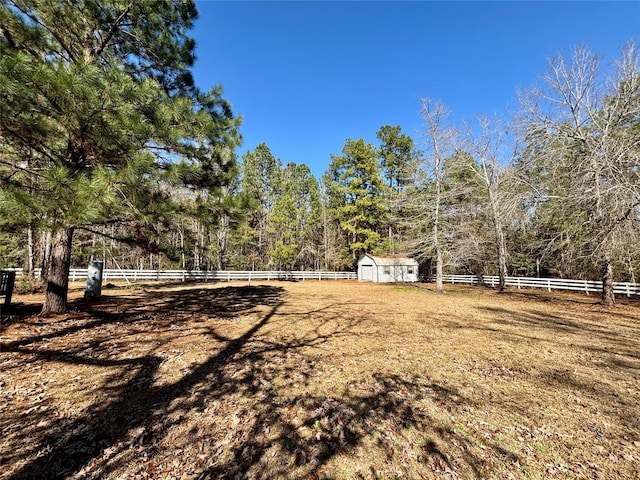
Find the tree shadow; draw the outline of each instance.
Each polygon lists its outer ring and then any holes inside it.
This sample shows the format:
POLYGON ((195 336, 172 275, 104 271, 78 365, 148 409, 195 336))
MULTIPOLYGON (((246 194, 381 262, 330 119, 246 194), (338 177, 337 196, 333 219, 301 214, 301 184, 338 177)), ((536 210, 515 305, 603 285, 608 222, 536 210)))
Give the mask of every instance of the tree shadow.
POLYGON ((491 307, 478 307, 479 310, 491 313, 493 318, 490 324, 517 328, 520 333, 511 332, 510 335, 519 335, 530 339, 539 340, 535 335, 536 331, 552 332, 554 341, 559 342, 563 341, 561 335, 572 337, 582 341, 588 338, 590 340, 585 342, 585 348, 595 352, 608 353, 608 349, 596 346, 597 343, 615 346, 618 351, 627 356, 635 358, 640 358, 637 339, 640 335, 640 324, 636 323, 640 319, 640 315, 627 317, 633 321, 623 323, 621 315, 616 315, 617 322, 608 324, 592 321, 587 314, 559 315, 540 310, 529 308, 518 310, 513 310, 491 307))
MULTIPOLYGON (((139 323, 156 328, 162 328, 185 320, 190 315, 203 312, 209 317, 235 318, 243 312, 248 311, 259 305, 271 305, 284 291, 282 287, 260 286, 241 286, 202 290, 191 290, 165 291, 155 288, 151 290, 143 290, 141 294, 133 297, 103 296, 99 302, 88 304, 83 300, 69 302, 69 313, 62 316, 51 316, 50 322, 39 317, 32 319, 32 324, 48 324, 47 333, 25 337, 15 341, 0 344, 0 351, 4 350, 11 351, 17 347, 92 330, 106 325, 139 323)), ((33 308, 26 308, 23 313, 34 313, 33 308)), ((20 317, 16 314, 14 321, 24 321, 24 317, 20 317)))
POLYGON ((565 313, 550 313, 541 309, 527 308, 514 310, 492 307, 478 307, 479 310, 491 313, 492 319, 483 325, 469 325, 462 327, 487 331, 502 338, 551 345, 553 349, 567 349, 567 360, 562 362, 571 368, 575 352, 586 353, 591 368, 603 373, 602 377, 588 370, 589 377, 560 366, 551 367, 532 372, 533 377, 547 388, 557 391, 577 392, 596 401, 601 411, 635 434, 640 430, 638 402, 631 396, 622 395, 604 379, 617 378, 635 378, 640 370, 640 323, 640 315, 631 314, 626 316, 611 315, 611 322, 598 321, 591 318, 589 312, 582 310, 565 313))
MULTIPOLYGON (((395 467, 400 477, 410 476, 418 470, 445 475, 461 468, 474 478, 483 478, 483 461, 471 453, 474 444, 450 427, 444 427, 429 414, 428 409, 421 405, 435 403, 444 408, 452 408, 470 402, 456 391, 418 378, 406 378, 400 375, 375 373, 369 378, 363 380, 349 392, 339 396, 291 396, 275 402, 269 402, 253 420, 242 436, 242 441, 235 443, 224 458, 220 458, 200 472, 200 478, 233 479, 240 473, 256 479, 283 478, 331 478, 331 472, 325 469, 330 460, 337 456, 357 456, 359 447, 366 447, 369 453, 376 452, 382 464, 403 463, 406 459, 408 464, 395 467), (457 444, 464 453, 458 457, 444 451, 440 444, 457 444), (410 455, 400 451, 407 442, 413 442, 410 455), (280 462, 274 466, 271 458, 278 456, 280 462), (264 435, 265 431, 277 432, 269 437, 264 435)), ((512 460, 518 460, 517 456, 487 441, 484 446, 512 460)), ((370 466, 368 474, 371 478, 380 478, 374 466, 370 466)), ((361 472, 357 478, 365 478, 361 472)))
POLYGON ((620 423, 631 437, 639 439, 640 425, 640 407, 635 397, 631 395, 627 397, 621 396, 611 389, 607 384, 596 379, 590 379, 588 382, 580 378, 571 371, 555 368, 549 368, 538 373, 540 379, 552 388, 559 388, 568 390, 573 392, 577 391, 581 392, 587 396, 592 396, 598 398, 603 413, 613 418, 618 418, 620 423))
MULTIPOLYGON (((483 460, 472 452, 479 445, 510 461, 519 461, 516 455, 487 440, 470 439, 434 417, 434 412, 453 412, 473 402, 454 389, 408 373, 402 375, 377 372, 347 383, 345 389, 326 396, 309 387, 318 378, 321 359, 313 352, 329 340, 354 335, 365 314, 351 313, 347 319, 342 307, 333 303, 306 311, 288 311, 286 290, 272 286, 246 286, 172 291, 149 291, 132 298, 121 297, 83 311, 48 322, 45 330, 4 344, 1 351, 22 354, 27 362, 64 363, 102 369, 109 374, 97 388, 95 401, 72 418, 51 416, 49 400, 38 403, 37 409, 13 414, 4 422, 25 430, 12 439, 38 438, 34 447, 9 456, 4 462, 25 464, 6 478, 13 480, 32 478, 107 478, 133 469, 143 477, 162 478, 186 452, 170 442, 179 441, 198 452, 182 460, 183 474, 196 478, 320 478, 333 458, 357 455, 359 448, 376 451, 387 464, 403 459, 414 463, 397 467, 399 477, 420 470, 445 475, 455 470, 464 471, 471 479, 487 476, 483 460), (170 381, 157 382, 163 364, 167 338, 192 335, 195 328, 213 341, 201 360, 184 368, 170 381), (138 356, 133 348, 114 353, 114 348, 126 345, 139 331, 153 331, 159 337, 138 356), (298 317, 310 320, 314 326, 293 337, 277 336, 277 322, 295 321, 298 317), (198 318, 203 313, 218 320, 214 325, 198 318), (400 451, 403 440, 414 445, 409 453, 400 451), (460 455, 452 455, 449 445, 457 445, 460 455), (108 335, 119 335, 115 344, 108 335), (199 419, 186 423, 187 416, 199 419)), ((381 477, 372 466, 367 476, 381 477)))
MULTIPOLYGON (((126 384, 119 386, 116 397, 107 406, 97 402, 71 424, 65 420, 55 421, 47 426, 48 434, 41 436, 39 444, 31 454, 36 458, 9 478, 62 478, 87 466, 101 450, 116 443, 190 388, 204 376, 218 371, 219 367, 229 361, 255 333, 267 323, 282 303, 283 289, 279 287, 261 286, 227 287, 208 294, 197 291, 182 291, 164 295, 159 299, 154 295, 122 300, 122 313, 93 310, 89 314, 61 321, 59 327, 45 334, 36 335, 0 345, 0 351, 21 353, 31 357, 30 361, 58 362, 101 367, 124 367, 134 373, 126 384), (251 310, 256 306, 269 307, 269 311, 242 336, 229 340, 221 350, 172 385, 153 386, 153 378, 163 360, 160 356, 150 354, 146 356, 111 360, 98 341, 91 340, 91 331, 105 326, 141 324, 141 328, 160 328, 181 322, 180 313, 171 312, 172 308, 187 310, 205 308, 222 317, 229 318, 251 310), (60 349, 43 348, 40 344, 52 339, 75 335, 86 335, 87 339, 70 348, 60 349)), ((7 419, 9 423, 33 424, 34 418, 19 416, 7 419)), ((20 457, 7 459, 17 461, 20 457)))

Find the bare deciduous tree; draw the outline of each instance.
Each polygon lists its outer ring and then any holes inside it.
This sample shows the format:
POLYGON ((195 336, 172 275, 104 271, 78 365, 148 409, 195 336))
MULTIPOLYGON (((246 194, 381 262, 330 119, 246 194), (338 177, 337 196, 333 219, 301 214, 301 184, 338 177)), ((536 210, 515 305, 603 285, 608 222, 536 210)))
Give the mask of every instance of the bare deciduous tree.
POLYGON ((467 144, 466 148, 474 160, 469 165, 477 180, 485 200, 484 208, 486 212, 485 218, 490 222, 493 232, 499 280, 499 288, 502 292, 506 287, 508 253, 506 237, 508 226, 521 216, 523 201, 523 191, 514 162, 517 154, 517 148, 508 145, 506 139, 506 129, 502 121, 490 119, 486 117, 478 117, 477 134, 469 125, 466 134, 467 144))
POLYGON ((434 254, 436 265, 436 292, 443 292, 443 272, 444 256, 446 248, 442 230, 442 211, 444 194, 443 185, 443 172, 445 159, 455 153, 457 133, 456 129, 446 124, 446 120, 449 114, 447 108, 440 102, 435 102, 428 98, 421 98, 421 114, 424 121, 424 137, 421 167, 418 173, 421 178, 414 183, 416 187, 410 192, 412 207, 416 214, 412 219, 415 228, 425 236, 418 235, 414 244, 414 249, 420 258, 434 254))
POLYGON ((542 78, 544 84, 521 95, 523 125, 528 136, 541 144, 534 160, 540 169, 547 172, 542 185, 546 201, 553 198, 560 199, 552 204, 554 215, 564 220, 555 224, 580 232, 580 237, 573 240, 580 244, 582 255, 601 265, 603 286, 602 303, 608 305, 614 303, 612 266, 614 262, 627 263, 638 237, 640 226, 640 74, 636 44, 630 43, 624 49, 615 66, 613 74, 607 77, 597 56, 585 47, 575 48, 570 61, 559 55, 549 62, 549 70, 542 78))

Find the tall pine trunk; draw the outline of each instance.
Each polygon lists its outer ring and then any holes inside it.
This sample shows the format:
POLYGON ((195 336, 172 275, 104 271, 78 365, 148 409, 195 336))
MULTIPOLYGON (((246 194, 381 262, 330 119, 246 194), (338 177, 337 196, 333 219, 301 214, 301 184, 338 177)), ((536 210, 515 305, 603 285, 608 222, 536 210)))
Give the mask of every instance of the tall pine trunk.
POLYGON ((613 272, 611 263, 609 259, 605 259, 602 264, 602 291, 601 302, 603 305, 610 306, 615 304, 615 297, 613 289, 613 272))
POLYGON ((47 280, 45 299, 41 314, 58 313, 62 313, 66 312, 67 304, 67 299, 71 253, 73 233, 73 228, 65 228, 54 233, 52 239, 50 259, 48 263, 47 280))

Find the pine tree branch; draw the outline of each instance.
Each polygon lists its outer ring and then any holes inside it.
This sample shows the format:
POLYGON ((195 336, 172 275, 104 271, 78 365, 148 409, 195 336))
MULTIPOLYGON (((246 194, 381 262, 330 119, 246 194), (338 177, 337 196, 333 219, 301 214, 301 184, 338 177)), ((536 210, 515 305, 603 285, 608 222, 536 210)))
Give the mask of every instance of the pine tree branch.
POLYGON ((31 14, 18 6, 14 2, 14 6, 23 14, 28 18, 38 25, 43 28, 47 31, 55 38, 66 53, 69 57, 69 61, 76 62, 76 56, 69 46, 65 44, 61 36, 53 29, 49 28, 47 24, 42 22, 37 16, 31 14))
POLYGON ((97 58, 101 56, 102 53, 111 40, 115 34, 121 23, 130 11, 132 7, 134 2, 131 2, 122 12, 112 25, 100 44, 97 49, 93 49, 91 53, 97 58))
MULTIPOLYGON (((0 159, 0 164, 3 164, 9 166, 14 169, 17 170, 22 171, 30 175, 34 175, 40 177, 40 178, 44 178, 45 177, 35 171, 31 170, 27 168, 21 167, 11 162, 6 161, 0 159)), ((17 172, 13 172, 7 179, 9 179, 17 172)))
POLYGON ((64 163, 64 157, 59 156, 50 154, 42 149, 35 145, 17 131, 8 127, 9 126, 4 125, 4 128, 19 140, 20 140, 25 147, 31 148, 48 159, 55 164, 60 164, 64 163))

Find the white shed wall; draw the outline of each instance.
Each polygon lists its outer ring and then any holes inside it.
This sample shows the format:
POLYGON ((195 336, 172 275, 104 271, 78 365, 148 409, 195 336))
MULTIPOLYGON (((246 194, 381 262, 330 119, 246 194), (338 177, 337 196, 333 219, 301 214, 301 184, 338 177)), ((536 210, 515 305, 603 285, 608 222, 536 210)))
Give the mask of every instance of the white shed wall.
POLYGON ((378 281, 382 283, 407 282, 418 282, 417 273, 417 266, 397 265, 392 266, 379 266, 378 269, 379 272, 378 281), (411 267, 413 273, 407 273, 411 267), (384 272, 387 268, 388 273, 384 272))
POLYGON ((358 262, 358 281, 370 281, 382 283, 409 282, 418 282, 418 265, 416 261, 411 259, 391 259, 384 257, 379 258, 380 265, 376 262, 376 258, 365 254, 358 262), (399 262, 405 262, 400 266, 399 262), (410 269, 413 273, 408 273, 410 269))
POLYGON ((359 260, 358 265, 358 281, 369 281, 378 282, 378 268, 374 261, 369 256, 365 256, 359 260))

